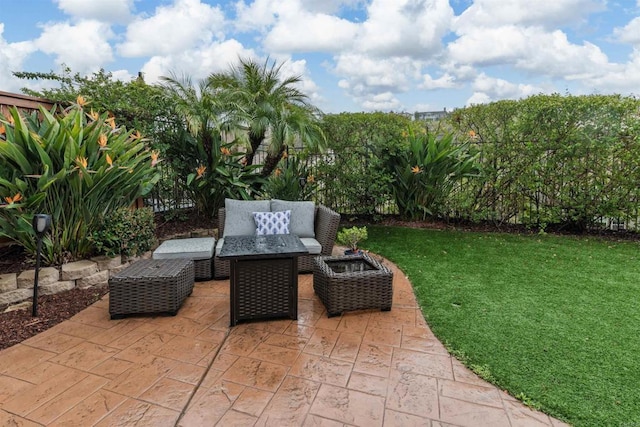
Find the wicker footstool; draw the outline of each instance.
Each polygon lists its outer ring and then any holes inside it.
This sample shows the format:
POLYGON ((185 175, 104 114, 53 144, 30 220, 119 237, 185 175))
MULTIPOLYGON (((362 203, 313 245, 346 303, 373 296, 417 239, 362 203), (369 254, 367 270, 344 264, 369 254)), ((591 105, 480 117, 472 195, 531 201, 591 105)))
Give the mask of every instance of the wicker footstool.
POLYGON ((386 311, 391 310, 393 289, 393 273, 386 267, 365 254, 352 256, 324 257, 316 257, 314 261, 313 282, 314 291, 325 306, 329 317, 341 314, 345 311, 362 309, 377 308, 386 311))
POLYGON ((113 276, 109 280, 109 312, 112 319, 118 319, 130 314, 164 313, 175 315, 183 302, 192 292, 194 284, 194 262, 186 259, 175 259, 173 260, 140 260, 113 276))
POLYGON ((153 253, 153 259, 163 260, 170 259, 189 259, 194 261, 195 275, 195 280, 208 280, 212 278, 212 258, 214 253, 215 243, 215 238, 196 238, 174 239, 164 241, 153 253))

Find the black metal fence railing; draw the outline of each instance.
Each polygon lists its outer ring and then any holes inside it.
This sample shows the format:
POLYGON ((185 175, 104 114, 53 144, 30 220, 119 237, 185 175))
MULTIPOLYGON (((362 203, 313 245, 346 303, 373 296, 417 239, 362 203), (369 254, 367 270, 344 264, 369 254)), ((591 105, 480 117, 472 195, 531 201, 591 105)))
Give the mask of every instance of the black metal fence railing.
MULTIPOLYGON (((488 221, 497 224, 526 224, 544 227, 546 214, 550 205, 555 209, 562 209, 554 196, 558 187, 572 184, 564 182, 561 173, 554 182, 541 180, 536 188, 522 189, 518 184, 517 180, 479 183, 471 179, 461 182, 454 190, 449 199, 447 217, 451 219, 462 219, 480 222, 488 221)), ((381 217, 397 214, 398 210, 391 191, 388 187, 369 178, 373 172, 367 170, 362 149, 345 149, 339 152, 333 151, 307 158, 307 172, 313 175, 317 184, 312 199, 317 203, 323 204, 344 215, 362 215, 381 217), (346 170, 347 165, 359 165, 360 169, 346 170)), ((163 179, 145 199, 145 206, 151 206, 157 212, 191 207, 194 205, 183 181, 165 168, 163 179)), ((631 208, 620 210, 618 215, 594 215, 586 228, 620 231, 640 231, 640 188, 635 193, 629 195, 631 208)), ((258 151, 256 155, 256 163, 262 162, 266 156, 266 151, 258 151)))

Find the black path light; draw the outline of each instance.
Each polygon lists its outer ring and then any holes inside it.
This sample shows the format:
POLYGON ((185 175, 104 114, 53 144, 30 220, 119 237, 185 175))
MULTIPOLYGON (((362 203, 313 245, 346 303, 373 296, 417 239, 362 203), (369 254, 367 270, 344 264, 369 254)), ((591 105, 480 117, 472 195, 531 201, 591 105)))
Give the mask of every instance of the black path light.
POLYGON ((36 265, 34 279, 32 310, 32 317, 36 317, 37 315, 38 282, 40 263, 42 244, 42 239, 45 233, 49 230, 51 223, 51 216, 46 214, 35 214, 32 221, 32 227, 36 234, 37 242, 36 261, 36 265))

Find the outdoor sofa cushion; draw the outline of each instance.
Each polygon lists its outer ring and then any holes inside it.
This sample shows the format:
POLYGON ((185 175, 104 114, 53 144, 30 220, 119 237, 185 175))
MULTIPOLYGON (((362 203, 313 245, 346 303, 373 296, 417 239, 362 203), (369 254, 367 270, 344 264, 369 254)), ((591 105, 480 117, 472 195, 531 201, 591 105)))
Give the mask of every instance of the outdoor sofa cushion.
POLYGON ((253 212, 256 228, 256 235, 263 235, 286 234, 290 233, 289 224, 290 226, 291 210, 287 210, 285 211, 263 212, 253 212))
POLYGON ((314 229, 315 225, 315 204, 311 201, 287 201, 275 199, 271 201, 271 211, 278 211, 291 210, 290 233, 296 235, 301 238, 307 238, 305 237, 315 238, 315 233, 314 229))
POLYGON ((225 199, 225 209, 227 213, 225 218, 224 229, 224 236, 239 235, 255 235, 256 231, 256 226, 252 212, 266 212, 271 211, 271 204, 269 200, 243 200, 225 199))

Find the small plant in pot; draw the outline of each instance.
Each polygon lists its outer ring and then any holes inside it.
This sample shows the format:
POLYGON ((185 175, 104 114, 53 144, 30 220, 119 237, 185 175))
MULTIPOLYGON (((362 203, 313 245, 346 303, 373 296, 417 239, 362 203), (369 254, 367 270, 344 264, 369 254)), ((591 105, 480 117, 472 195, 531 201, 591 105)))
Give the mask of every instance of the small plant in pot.
POLYGON ((354 226, 349 228, 344 228, 338 232, 337 238, 337 242, 342 245, 346 246, 350 249, 345 250, 345 255, 350 255, 362 253, 361 252, 358 247, 359 242, 367 239, 368 235, 366 226, 360 227, 354 226))

